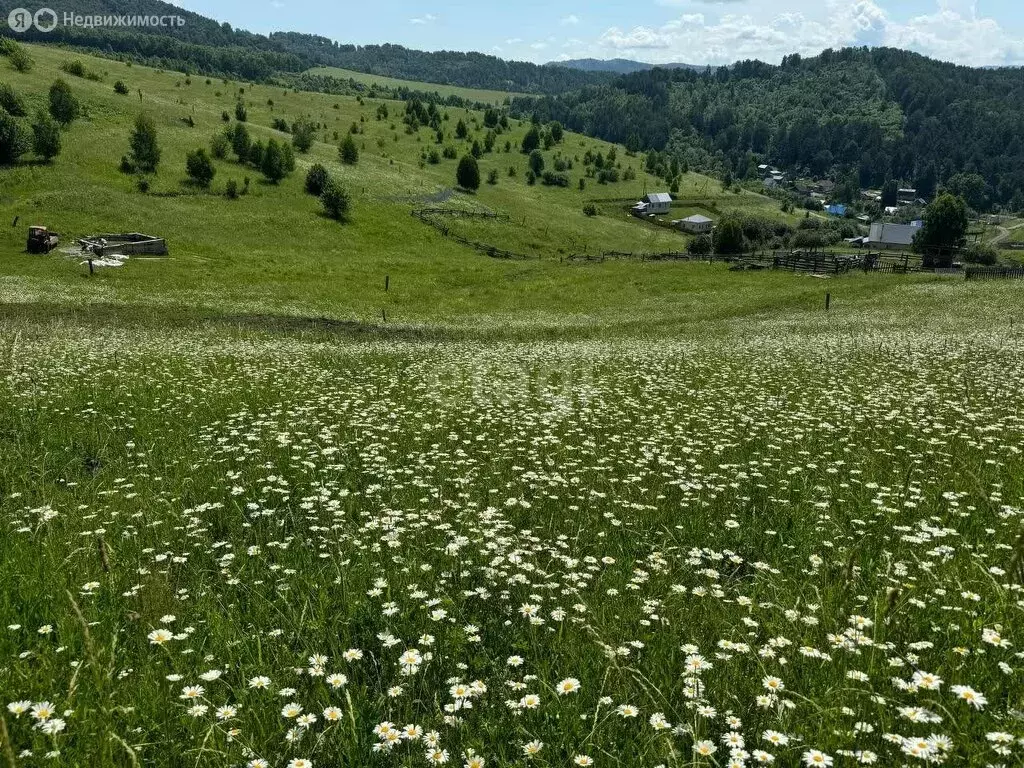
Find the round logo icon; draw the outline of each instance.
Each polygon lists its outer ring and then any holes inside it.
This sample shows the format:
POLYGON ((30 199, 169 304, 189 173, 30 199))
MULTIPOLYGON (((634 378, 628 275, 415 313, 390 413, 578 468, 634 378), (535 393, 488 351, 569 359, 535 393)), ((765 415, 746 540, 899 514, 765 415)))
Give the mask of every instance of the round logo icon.
POLYGON ((50 32, 57 26, 58 22, 57 14, 53 9, 43 7, 35 12, 33 19, 34 25, 39 32, 46 33, 50 32))
POLYGON ((28 31, 32 25, 33 21, 33 14, 25 8, 16 8, 9 12, 8 23, 11 30, 17 33, 22 33, 28 31))

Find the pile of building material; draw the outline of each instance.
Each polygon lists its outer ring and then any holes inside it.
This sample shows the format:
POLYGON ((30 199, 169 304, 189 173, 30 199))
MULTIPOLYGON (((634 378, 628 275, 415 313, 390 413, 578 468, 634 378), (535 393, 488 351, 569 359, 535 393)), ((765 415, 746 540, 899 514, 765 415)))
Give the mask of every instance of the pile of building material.
POLYGON ((168 251, 165 239, 139 233, 122 233, 118 234, 101 234, 84 237, 78 240, 83 252, 90 252, 96 256, 102 258, 114 256, 136 256, 140 255, 159 256, 167 255, 168 251))

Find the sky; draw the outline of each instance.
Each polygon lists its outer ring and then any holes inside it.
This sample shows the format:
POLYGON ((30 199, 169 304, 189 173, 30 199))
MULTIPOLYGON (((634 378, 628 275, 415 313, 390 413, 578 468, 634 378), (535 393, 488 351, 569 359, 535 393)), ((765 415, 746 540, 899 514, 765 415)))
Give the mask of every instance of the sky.
POLYGON ((882 45, 909 49, 935 58, 973 66, 1024 65, 1024 5, 1021 0, 657 0, 513 0, 386 0, 335 2, 328 0, 172 0, 175 4, 253 32, 295 31, 319 34, 341 42, 363 44, 391 42, 423 50, 472 50, 537 63, 574 58, 626 58, 655 63, 726 64, 749 57, 776 64, 786 54, 814 55, 824 49, 855 45, 882 45))

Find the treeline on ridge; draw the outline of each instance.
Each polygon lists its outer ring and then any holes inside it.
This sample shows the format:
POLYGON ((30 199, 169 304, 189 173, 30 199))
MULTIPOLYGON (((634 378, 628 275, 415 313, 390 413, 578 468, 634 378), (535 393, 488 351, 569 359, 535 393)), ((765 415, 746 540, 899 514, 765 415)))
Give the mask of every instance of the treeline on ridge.
POLYGON ((979 211, 999 204, 1024 209, 1024 78, 1022 69, 975 69, 936 61, 910 52, 893 49, 848 48, 811 58, 790 55, 778 66, 748 60, 704 74, 686 70, 657 69, 622 76, 611 82, 559 95, 512 100, 513 113, 557 120, 571 129, 625 145, 630 150, 654 150, 664 155, 653 167, 667 171, 672 160, 683 167, 741 180, 756 176, 758 164, 768 163, 801 175, 832 177, 847 189, 880 187, 891 178, 913 186, 925 197, 933 195, 937 187, 956 175, 978 175, 985 181, 968 202, 979 211))

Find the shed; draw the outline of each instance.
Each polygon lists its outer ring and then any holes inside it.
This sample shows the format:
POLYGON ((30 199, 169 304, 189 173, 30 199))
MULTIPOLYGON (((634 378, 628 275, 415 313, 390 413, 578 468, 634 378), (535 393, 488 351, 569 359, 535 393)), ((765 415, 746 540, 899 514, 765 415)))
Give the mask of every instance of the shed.
POLYGON ((714 222, 711 218, 698 214, 696 214, 683 219, 679 223, 680 228, 684 231, 696 234, 702 234, 709 233, 713 228, 714 222))
POLYGON ((847 206, 843 204, 832 204, 827 207, 827 211, 829 215, 841 217, 845 216, 847 210, 847 206))

